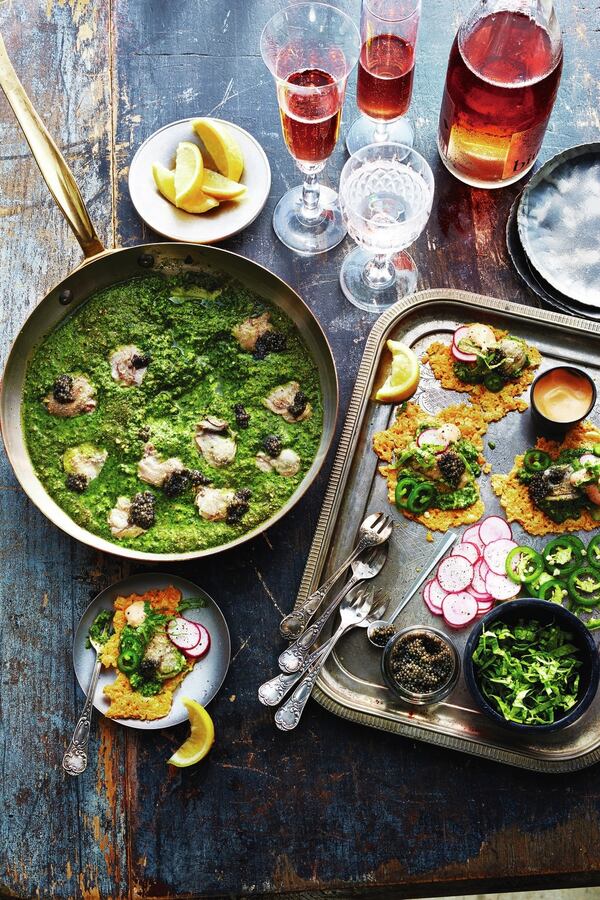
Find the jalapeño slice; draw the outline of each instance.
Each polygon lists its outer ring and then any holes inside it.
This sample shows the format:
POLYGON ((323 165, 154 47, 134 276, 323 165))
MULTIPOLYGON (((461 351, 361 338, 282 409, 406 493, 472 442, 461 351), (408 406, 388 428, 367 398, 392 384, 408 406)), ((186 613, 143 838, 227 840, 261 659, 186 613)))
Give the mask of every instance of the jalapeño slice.
POLYGON ((436 494, 436 489, 434 485, 428 482, 424 482, 415 486, 412 490, 408 498, 408 510, 413 513, 419 515, 431 506, 432 501, 436 494))
POLYGON ((588 609, 594 608, 600 604, 600 571, 592 566, 586 565, 577 569, 569 576, 568 583, 568 588, 571 598, 578 604, 588 609))
POLYGON ((417 486, 417 480, 409 476, 405 476, 398 481, 395 490, 395 503, 398 509, 406 509, 408 506, 408 498, 412 490, 417 486))
POLYGON ((524 466, 527 471, 533 473, 537 473, 546 470, 552 461, 549 454, 544 451, 535 448, 527 451, 524 457, 524 466))
POLYGON ((525 546, 519 546, 511 550, 508 555, 506 561, 506 573, 511 580, 518 584, 528 584, 536 581, 543 571, 544 567, 544 563, 540 554, 532 548, 525 546))
POLYGON ((120 653, 117 662, 118 669, 123 673, 127 675, 132 673, 137 669, 141 659, 141 655, 132 650, 125 650, 120 653))
POLYGON ((600 534, 597 534, 590 542, 587 549, 588 563, 590 565, 600 569, 600 534))
POLYGON ((545 566, 549 573, 555 577, 565 577, 582 565, 583 561, 582 543, 578 538, 574 538, 568 535, 563 535, 549 541, 542 552, 545 566))
POLYGON ((565 583, 557 579, 550 579, 543 583, 538 592, 538 596, 540 599, 560 604, 567 597, 568 593, 565 583))
POLYGON ((487 390, 494 393, 501 391, 505 384, 505 380, 497 373, 492 372, 485 374, 483 381, 487 390))

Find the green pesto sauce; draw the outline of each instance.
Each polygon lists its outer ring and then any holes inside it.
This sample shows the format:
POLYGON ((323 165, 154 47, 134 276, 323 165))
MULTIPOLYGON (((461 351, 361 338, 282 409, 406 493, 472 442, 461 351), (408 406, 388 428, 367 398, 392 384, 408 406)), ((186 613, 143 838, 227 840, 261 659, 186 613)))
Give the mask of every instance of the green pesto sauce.
POLYGON ((155 274, 137 278, 97 293, 39 344, 29 364, 24 390, 23 417, 27 446, 37 475, 52 498, 81 526, 111 542, 149 552, 186 552, 225 544, 260 525, 286 503, 308 471, 320 444, 323 416, 318 373, 293 323, 281 311, 230 278, 200 274, 168 279, 155 274), (189 469, 200 469, 217 488, 251 489, 250 508, 240 523, 210 522, 200 517, 191 491, 173 499, 137 478, 137 466, 144 449, 143 428, 147 428, 159 458, 178 457, 189 469), (92 413, 62 419, 48 413, 42 401, 60 374, 84 374, 96 388, 97 407, 92 413), (156 523, 138 538, 114 539, 106 520, 119 495, 130 497, 148 489, 156 496, 156 523), (194 443, 197 423, 207 414, 226 419, 237 434, 237 452, 232 464, 219 469, 208 466, 194 443), (286 335, 287 349, 258 361, 241 349, 231 332, 236 323, 269 310, 273 326, 286 335), (65 450, 87 442, 109 452, 101 472, 81 495, 67 489, 62 458, 65 450), (312 417, 290 425, 264 407, 262 401, 276 386, 295 380, 311 402, 312 417), (293 478, 259 471, 254 458, 268 434, 279 434, 285 447, 292 447, 301 458, 301 471, 293 478), (131 343, 153 357, 141 386, 126 386, 113 380, 108 358, 114 349, 131 343), (233 406, 241 402, 250 416, 248 429, 236 426, 233 406))

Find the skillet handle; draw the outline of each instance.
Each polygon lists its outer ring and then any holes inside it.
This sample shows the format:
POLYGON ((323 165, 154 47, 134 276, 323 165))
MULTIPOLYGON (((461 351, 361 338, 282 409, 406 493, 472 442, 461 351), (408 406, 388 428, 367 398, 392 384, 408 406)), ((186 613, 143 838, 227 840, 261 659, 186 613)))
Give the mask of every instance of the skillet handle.
POLYGON ((17 76, 8 55, 1 34, 0 37, 0 85, 19 123, 43 177, 52 195, 75 235, 86 257, 90 258, 105 250, 96 233, 73 175, 61 153, 38 115, 17 76))

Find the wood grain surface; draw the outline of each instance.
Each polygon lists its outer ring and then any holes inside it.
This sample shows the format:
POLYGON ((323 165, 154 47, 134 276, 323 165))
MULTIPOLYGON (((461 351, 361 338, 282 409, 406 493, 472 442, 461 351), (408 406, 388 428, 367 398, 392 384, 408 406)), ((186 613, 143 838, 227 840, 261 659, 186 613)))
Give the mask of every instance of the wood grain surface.
MULTIPOLYGON (((234 655, 223 690, 211 706, 218 738, 210 757, 195 769, 173 771, 164 762, 186 735, 186 726, 160 733, 134 733, 103 720, 95 720, 89 769, 78 781, 64 775, 59 764, 83 698, 75 685, 71 661, 72 628, 99 589, 137 569, 79 545, 50 525, 25 498, 3 454, 0 460, 0 791, 0 895, 27 898, 153 898, 261 895, 411 897, 433 893, 600 884, 600 774, 598 767, 568 777, 539 776, 369 730, 335 719, 313 703, 292 735, 276 732, 270 711, 257 704, 255 687, 275 669, 278 618, 293 605, 328 472, 324 471, 301 504, 265 537, 215 559, 172 568, 204 586, 220 603, 231 627, 234 655)), ((372 319, 346 303, 338 287, 338 270, 351 242, 322 257, 297 259, 277 242, 271 229, 271 213, 283 191, 300 180, 281 140, 274 89, 258 51, 260 30, 277 4, 261 0, 0 0, 0 29, 25 86, 73 168, 103 240, 128 245, 155 238, 136 217, 127 192, 128 163, 137 148, 157 127, 188 115, 220 115, 257 135, 270 159, 274 182, 267 207, 256 223, 225 245, 266 265, 291 283, 315 310, 330 337, 338 362, 343 412, 372 319)), ((489 192, 471 190, 447 175, 437 157, 434 135, 451 39, 470 0, 425 0, 412 109, 419 147, 434 167, 437 200, 427 229, 414 248, 423 287, 453 286, 535 305, 510 268, 504 242, 506 213, 520 186, 489 192)), ((7 104, 0 97, 0 254, 3 358, 24 319, 44 293, 79 261, 79 250, 45 188, 7 104)), ((541 160, 570 145, 600 138, 600 13, 597 0, 558 1, 557 8, 565 40, 565 71, 541 160)), ((341 141, 327 168, 326 178, 335 185, 346 154, 341 141)), ((355 115, 353 78, 344 112, 343 128, 355 115)))

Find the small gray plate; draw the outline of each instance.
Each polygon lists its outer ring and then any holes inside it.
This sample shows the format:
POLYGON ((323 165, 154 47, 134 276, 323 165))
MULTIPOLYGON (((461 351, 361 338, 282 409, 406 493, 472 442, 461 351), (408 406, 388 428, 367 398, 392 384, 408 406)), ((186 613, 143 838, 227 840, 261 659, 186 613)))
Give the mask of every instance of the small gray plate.
MULTIPOLYGON (((225 619, 219 607, 209 595, 191 581, 166 573, 144 573, 131 576, 110 586, 96 596, 81 618, 74 637, 73 654, 74 669, 80 688, 86 692, 93 671, 95 652, 85 646, 89 628, 98 613, 103 609, 112 610, 115 598, 174 586, 182 592, 183 598, 204 597, 206 607, 185 612, 186 617, 203 624, 211 636, 211 645, 209 651, 194 667, 175 692, 172 707, 168 715, 158 720, 148 721, 129 719, 116 719, 112 720, 128 727, 144 730, 156 730, 176 725, 187 720, 188 714, 181 700, 182 696, 190 697, 205 706, 215 697, 225 678, 230 662, 231 644, 229 632, 225 619)), ((106 714, 109 704, 103 693, 103 688, 114 681, 116 674, 114 669, 102 669, 94 700, 94 706, 99 713, 106 714)))
POLYGON ((531 265, 520 241, 517 224, 517 212, 520 199, 520 194, 515 200, 511 208, 507 222, 506 231, 506 237, 507 249, 515 269, 523 282, 540 298, 544 305, 559 312, 574 316, 584 317, 600 322, 600 308, 597 309, 579 304, 557 291, 540 277, 531 265))
POLYGON ((591 143, 568 149, 547 162, 531 179, 522 194, 517 216, 519 233, 523 247, 531 264, 548 283, 567 297, 588 306, 600 308, 600 143, 591 143))

